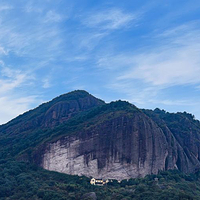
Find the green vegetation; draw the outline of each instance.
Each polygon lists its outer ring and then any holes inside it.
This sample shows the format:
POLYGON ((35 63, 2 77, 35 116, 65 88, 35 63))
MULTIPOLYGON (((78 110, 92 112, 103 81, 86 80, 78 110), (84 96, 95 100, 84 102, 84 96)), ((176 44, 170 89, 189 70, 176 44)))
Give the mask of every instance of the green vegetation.
MULTIPOLYGON (((90 95, 84 91, 77 91, 55 98, 53 101, 43 104, 36 109, 30 111, 13 120, 9 123, 0 127, 0 200, 61 200, 80 199, 86 194, 90 192, 95 192, 98 199, 113 200, 127 200, 131 199, 140 200, 152 200, 156 199, 161 200, 196 200, 200 199, 200 173, 186 175, 178 171, 159 172, 158 175, 149 175, 143 178, 124 180, 119 184, 116 180, 103 187, 93 186, 89 183, 90 179, 86 177, 73 176, 60 173, 47 171, 29 163, 16 161, 22 158, 27 161, 32 159, 36 151, 46 143, 56 141, 64 136, 75 134, 81 131, 88 130, 94 128, 102 123, 121 117, 131 118, 137 113, 141 114, 141 110, 127 102, 123 101, 118 101, 107 104, 100 100, 100 105, 87 110, 78 112, 65 122, 55 127, 48 128, 42 127, 40 121, 49 108, 59 102, 66 102, 90 95)), ((165 132, 166 127, 171 130, 179 143, 184 142, 183 146, 188 147, 192 146, 189 142, 189 136, 193 134, 196 140, 191 140, 195 145, 199 145, 200 127, 200 122, 194 118, 194 116, 185 112, 183 113, 169 113, 163 110, 155 109, 154 111, 150 110, 142 110, 147 115, 165 132)))
POLYGON ((91 192, 95 192, 97 196, 97 199, 114 200, 128 199, 139 200, 179 200, 196 200, 200 199, 200 174, 198 173, 189 175, 185 175, 177 171, 173 171, 161 172, 157 175, 149 175, 144 178, 125 180, 118 184, 117 180, 104 186, 93 186, 89 184, 90 179, 86 177, 73 176, 55 172, 51 172, 30 164, 28 163, 19 162, 8 160, 0 160, 0 200, 62 200, 81 199, 84 194, 91 192))
POLYGON ((158 109, 152 110, 141 110, 159 125, 161 129, 165 132, 165 127, 168 127, 173 134, 176 139, 184 146, 188 147, 190 150, 194 144, 198 146, 200 145, 199 139, 200 137, 200 121, 196 120, 194 116, 195 115, 190 114, 186 112, 181 113, 181 112, 174 113, 170 113, 163 110, 161 110, 157 108, 158 109))
MULTIPOLYGON (((12 120, 8 123, 4 125, 0 126, 0 133, 5 133, 5 130, 10 128, 15 127, 15 129, 12 129, 12 134, 22 132, 20 129, 23 128, 23 131, 26 132, 31 129, 31 131, 41 126, 41 121, 42 123, 43 116, 47 111, 50 108, 60 102, 70 103, 70 101, 73 101, 81 98, 88 97, 93 97, 87 92, 82 90, 78 90, 65 94, 61 95, 48 102, 42 104, 36 108, 25 113, 12 120), (26 130, 24 127, 20 127, 23 126, 26 126, 27 122, 29 125, 30 121, 34 124, 26 130), (18 127, 19 123, 21 126, 18 127)), ((105 102, 99 99, 96 100, 100 103, 98 104, 104 104, 105 102)))
POLYGON ((195 119, 194 115, 190 114, 186 112, 180 113, 182 112, 172 113, 166 112, 165 110, 161 110, 157 108, 154 110, 149 110, 143 109, 142 111, 152 119, 159 125, 162 127, 164 125, 166 125, 175 133, 185 132, 186 133, 189 131, 194 130, 198 130, 198 132, 200 127, 200 123, 199 121, 195 119))
MULTIPOLYGON (((57 139, 63 136, 74 134, 80 130, 88 129, 101 123, 104 123, 105 121, 113 119, 123 115, 129 117, 133 116, 133 113, 141 111, 131 104, 127 102, 123 101, 118 101, 116 102, 111 102, 111 103, 96 107, 87 111, 83 111, 79 113, 75 116, 70 119, 66 122, 57 126, 54 128, 43 128, 35 126, 33 129, 29 129, 25 131, 21 132, 16 130, 18 134, 12 134, 4 132, 0 132, 0 159, 11 158, 16 156, 25 152, 29 152, 30 155, 33 150, 36 147, 48 141, 58 140, 57 139)), ((36 115, 40 115, 41 109, 35 109, 40 113, 36 115)))

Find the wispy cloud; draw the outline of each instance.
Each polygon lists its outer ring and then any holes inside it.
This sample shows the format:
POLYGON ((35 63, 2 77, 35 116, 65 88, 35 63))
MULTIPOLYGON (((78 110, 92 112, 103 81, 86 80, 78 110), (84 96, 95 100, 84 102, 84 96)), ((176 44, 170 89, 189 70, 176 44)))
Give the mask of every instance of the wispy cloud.
POLYGON ((200 104, 197 102, 191 102, 191 100, 174 100, 167 99, 163 100, 151 100, 149 101, 155 104, 161 104, 169 106, 173 105, 174 106, 197 106, 200 104))
POLYGON ((65 39, 63 35, 63 31, 59 25, 61 23, 68 18, 67 12, 61 12, 56 9, 53 2, 48 2, 32 1, 33 0, 27 1, 27 4, 20 0, 16 3, 15 1, 10 2, 11 6, 7 4, 0 3, 0 59, 4 61, 0 63, 0 107, 2 108, 0 111, 0 117, 3 116, 0 123, 8 121, 8 120, 40 103, 42 98, 41 91, 51 87, 51 77, 47 75, 50 74, 52 68, 59 68, 54 62, 65 62, 67 48, 65 43, 65 39), (7 116, 5 113, 7 109, 7 116))
POLYGON ((4 123, 29 109, 30 109, 31 105, 37 101, 38 101, 38 96, 31 95, 27 95, 25 96, 20 93, 16 94, 15 90, 16 91, 19 90, 33 78, 32 75, 27 72, 19 70, 11 69, 10 68, 5 66, 3 62, 1 62, 1 66, 0 75, 1 73, 0 80, 0 108, 1 106, 0 112, 0 116, 1 116, 0 120, 0 124, 4 123))
MULTIPOLYGON (((59 22, 63 20, 63 17, 59 14, 52 10, 51 10, 49 11, 48 11, 44 19, 45 24, 46 23, 51 22, 59 22)), ((65 18, 66 20, 66 17, 65 18)))
POLYGON ((49 88, 51 87, 51 84, 50 77, 45 77, 42 82, 43 82, 43 88, 46 88, 44 89, 49 88))
POLYGON ((13 9, 13 7, 9 5, 8 5, 4 4, 6 5, 1 5, 0 8, 0 12, 13 9))
POLYGON ((23 72, 20 70, 14 70, 7 67, 3 66, 0 72, 1 73, 0 84, 0 94, 7 93, 19 87, 24 83, 29 80, 32 79, 32 75, 28 75, 27 73, 23 72))
POLYGON ((8 53, 4 48, 0 46, 0 55, 8 55, 8 53))
POLYGON ((186 30, 189 31, 188 35, 177 29, 168 31, 165 33, 163 33, 163 37, 160 37, 161 40, 167 40, 168 44, 158 47, 143 54, 135 55, 131 58, 132 62, 132 66, 129 70, 125 71, 123 75, 118 77, 119 80, 126 79, 140 79, 151 84, 156 85, 170 86, 175 85, 200 83, 199 77, 200 71, 200 57, 198 56, 200 53, 200 30, 195 30, 191 31, 191 27, 189 25, 186 30))
POLYGON ((200 69, 199 67, 200 61, 195 50, 189 49, 173 49, 164 51, 160 53, 154 53, 146 55, 141 55, 134 59, 136 63, 133 63, 136 67, 125 72, 124 75, 118 77, 119 80, 128 79, 140 79, 146 82, 154 85, 158 85, 169 86, 182 84, 197 83, 200 81, 199 79, 200 69), (164 59, 167 55, 168 59, 164 59))
MULTIPOLYGON (((112 78, 110 84, 110 88, 113 88, 123 90, 133 102, 142 103, 151 101, 157 96, 159 96, 160 91, 172 86, 192 84, 195 85, 200 83, 199 75, 200 71, 200 30, 194 26, 196 24, 189 24, 168 30, 154 37, 155 44, 154 48, 146 48, 145 51, 131 54, 130 52, 125 54, 123 53, 115 55, 110 55, 100 58, 97 62, 98 68, 108 70, 115 75, 112 78), (136 98, 133 93, 138 93, 136 98)), ((164 103, 167 104, 167 101, 159 101, 164 103)))
POLYGON ((98 47, 98 45, 102 39, 108 35, 108 33, 98 33, 94 32, 96 33, 79 34, 76 36, 75 37, 75 41, 76 39, 75 43, 76 43, 78 48, 80 49, 84 49, 88 51, 89 51, 93 50, 97 45, 98 47))
POLYGON ((0 107, 1 105, 0 114, 1 118, 0 119, 0 124, 6 123, 9 120, 13 118, 19 116, 17 115, 21 114, 29 109, 30 109, 30 104, 37 102, 38 97, 36 96, 18 97, 12 95, 8 95, 10 96, 0 97, 0 107))
POLYGON ((23 10, 28 13, 34 12, 37 13, 42 13, 43 11, 43 9, 41 7, 37 6, 34 5, 33 2, 28 2, 24 7, 24 9, 23 10))
MULTIPOLYGON (((34 1, 29 1, 25 4, 19 0, 19 4, 12 8, 9 15, 4 15, 0 13, 1 18, 0 19, 2 22, 0 28, 0 54, 8 55, 10 52, 19 56, 23 57, 24 56, 42 58, 44 61, 45 57, 47 58, 54 57, 61 54, 61 48, 65 45, 63 45, 63 36, 60 28, 57 24, 68 18, 67 13, 60 13, 54 9, 53 5, 46 7, 45 2, 41 3, 38 3, 38 0, 34 5, 34 1), (12 15, 16 15, 18 17, 13 18, 12 15)), ((12 7, 8 5, 5 6, 0 4, 0 11, 7 8, 7 9, 12 7)))
POLYGON ((112 33, 119 30, 131 28, 137 24, 142 15, 140 12, 129 13, 120 8, 106 8, 102 10, 92 10, 91 12, 80 15, 78 19, 80 20, 83 26, 82 31, 76 35, 74 37, 75 43, 79 43, 77 45, 80 49, 84 49, 88 51, 88 52, 93 50, 100 44, 101 44, 104 39, 109 37, 112 33))
POLYGON ((94 13, 90 13, 88 17, 83 21, 83 24, 89 27, 99 28, 102 29, 107 30, 111 30, 123 28, 128 26, 132 21, 137 19, 139 16, 136 14, 126 13, 119 9, 108 9, 110 10, 105 10, 101 12, 94 13))

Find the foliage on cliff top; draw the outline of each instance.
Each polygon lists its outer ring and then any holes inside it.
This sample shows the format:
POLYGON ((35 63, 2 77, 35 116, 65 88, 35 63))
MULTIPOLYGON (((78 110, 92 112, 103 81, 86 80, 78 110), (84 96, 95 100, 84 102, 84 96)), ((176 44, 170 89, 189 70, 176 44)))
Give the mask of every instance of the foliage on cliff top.
POLYGON ((48 102, 44 103, 40 105, 36 108, 26 112, 24 114, 20 115, 9 122, 5 124, 0 126, 0 135, 2 131, 3 133, 10 127, 14 127, 15 125, 15 129, 11 131, 17 133, 17 130, 15 130, 21 127, 19 126, 26 126, 29 122, 30 121, 34 121, 32 120, 38 119, 35 123, 35 128, 33 125, 30 130, 25 130, 27 133, 27 131, 31 131, 39 126, 38 122, 40 122, 41 121, 43 116, 49 108, 51 108, 54 104, 55 106, 58 102, 62 102, 69 103, 70 101, 77 100, 87 97, 90 98, 95 99, 97 103, 97 105, 102 105, 106 103, 102 100, 98 99, 87 92, 83 90, 75 90, 75 91, 64 94, 59 96, 48 102))
POLYGON ((194 116, 195 115, 189 114, 191 113, 183 112, 171 113, 164 111, 166 110, 161 110, 157 108, 154 110, 149 110, 143 109, 142 111, 158 124, 162 129, 163 126, 167 126, 173 133, 174 134, 183 138, 188 135, 188 134, 193 133, 198 137, 200 137, 200 121, 196 120, 194 116))

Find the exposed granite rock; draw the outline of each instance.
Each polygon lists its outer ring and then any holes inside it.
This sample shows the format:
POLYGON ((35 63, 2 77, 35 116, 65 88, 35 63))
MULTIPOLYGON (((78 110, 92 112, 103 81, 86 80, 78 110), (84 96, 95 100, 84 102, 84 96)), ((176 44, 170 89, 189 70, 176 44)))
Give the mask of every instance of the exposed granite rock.
POLYGON ((56 103, 47 110, 44 115, 42 120, 41 125, 45 127, 50 127, 55 126, 66 121, 77 114, 77 113, 91 109, 97 106, 103 105, 105 103, 104 102, 92 96, 93 95, 86 94, 80 98, 74 99, 68 99, 65 101, 60 101, 56 103))
POLYGON ((156 173, 160 170, 165 170, 167 164, 167 169, 172 169, 176 167, 176 158, 168 144, 164 133, 154 122, 142 113, 138 112, 132 117, 121 116, 111 120, 102 123, 88 130, 84 130, 80 132, 75 136, 67 137, 61 139, 56 142, 48 144, 42 159, 41 166, 49 170, 57 171, 69 174, 85 175, 91 177, 117 179, 119 180, 138 177, 143 177, 148 174, 156 173))
POLYGON ((155 111, 143 110, 143 112, 133 105, 123 101, 113 102, 107 104, 84 91, 76 91, 58 97, 47 103, 43 104, 37 108, 20 116, 8 123, 0 127, 0 134, 2 143, 6 143, 5 148, 1 148, 0 158, 4 158, 10 155, 15 156, 20 160, 29 161, 41 166, 46 169, 76 175, 85 175, 89 177, 117 179, 119 180, 138 177, 143 177, 148 174, 156 174, 159 170, 178 169, 183 172, 190 173, 195 172, 200 169, 200 122, 196 120, 190 115, 186 113, 179 113, 173 114, 167 113, 158 109, 155 111))
MULTIPOLYGON (((147 115, 151 117, 161 128, 165 134, 169 144, 172 147, 170 148, 172 153, 176 159, 176 165, 177 169, 186 173, 192 173, 198 171, 200 168, 200 156, 199 158, 200 152, 200 122, 194 119, 194 116, 186 112, 182 113, 169 113, 163 110, 155 109, 154 111, 150 110, 143 110, 147 115)), ((168 165, 166 165, 166 169, 168 169, 168 165)), ((167 158, 170 159, 172 158, 167 158)))
POLYGON ((119 180, 131 178, 142 177, 148 174, 156 174, 160 170, 178 169, 184 172, 189 173, 194 172, 198 169, 200 169, 200 163, 198 159, 198 154, 193 147, 191 151, 188 150, 189 145, 194 144, 189 141, 196 139, 193 135, 191 138, 187 143, 182 140, 172 133, 165 123, 160 127, 142 112, 135 112, 132 116, 123 114, 119 116, 104 121, 88 129, 84 129, 75 135, 62 138, 56 142, 50 143, 45 147, 45 151, 39 164, 46 169, 62 172, 69 174, 85 175, 89 177, 117 179, 119 180))

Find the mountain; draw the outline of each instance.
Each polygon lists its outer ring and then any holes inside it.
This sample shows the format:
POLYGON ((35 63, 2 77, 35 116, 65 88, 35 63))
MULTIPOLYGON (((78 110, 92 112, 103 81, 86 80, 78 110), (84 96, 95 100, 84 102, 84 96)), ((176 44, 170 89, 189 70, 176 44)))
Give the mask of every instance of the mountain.
POLYGON ((4 125, 0 126, 0 159, 6 159, 11 158, 36 164, 45 169, 79 176, 84 175, 89 177, 118 179, 119 180, 132 178, 143 177, 148 174, 156 174, 160 171, 173 169, 177 169, 185 173, 196 173, 200 168, 200 122, 191 115, 187 113, 169 113, 158 109, 152 110, 139 109, 130 103, 123 101, 119 101, 108 103, 96 98, 85 91, 78 90, 60 96, 16 118, 4 125))

